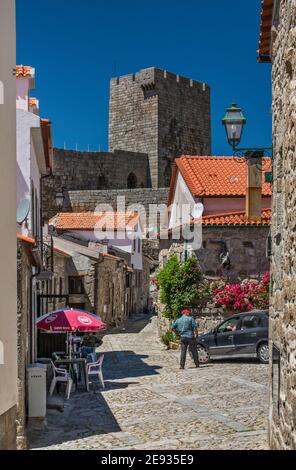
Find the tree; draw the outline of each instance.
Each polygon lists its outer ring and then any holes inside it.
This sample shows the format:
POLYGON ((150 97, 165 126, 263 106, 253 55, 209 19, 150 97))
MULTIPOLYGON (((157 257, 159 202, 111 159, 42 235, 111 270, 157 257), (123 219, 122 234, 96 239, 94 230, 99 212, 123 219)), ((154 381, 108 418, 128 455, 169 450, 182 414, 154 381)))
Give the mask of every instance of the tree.
POLYGON ((164 316, 170 319, 176 319, 180 314, 180 312, 184 307, 195 306, 202 296, 202 291, 201 287, 202 281, 202 276, 196 257, 191 257, 183 263, 179 262, 176 255, 172 255, 166 264, 159 273, 157 277, 157 281, 160 288, 160 300, 165 305, 164 316))

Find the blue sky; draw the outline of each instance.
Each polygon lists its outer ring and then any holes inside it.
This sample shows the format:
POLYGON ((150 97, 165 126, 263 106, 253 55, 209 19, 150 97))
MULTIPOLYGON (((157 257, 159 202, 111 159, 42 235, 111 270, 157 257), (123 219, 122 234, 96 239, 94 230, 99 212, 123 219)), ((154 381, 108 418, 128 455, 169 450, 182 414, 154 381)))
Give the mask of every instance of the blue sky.
POLYGON ((241 146, 271 146, 271 114, 270 65, 257 64, 257 55, 261 0, 181 0, 150 0, 146 2, 132 0, 17 0, 17 64, 33 65, 36 69, 37 88, 33 94, 39 98, 42 116, 52 120, 54 132, 54 145, 62 148, 65 141, 68 148, 88 149, 88 144, 91 150, 107 150, 109 82, 111 77, 134 72, 147 67, 155 66, 208 83, 212 91, 212 132, 213 138, 212 153, 218 155, 231 155, 231 149, 227 143, 221 123, 226 107, 235 99, 242 108, 248 120, 241 146))

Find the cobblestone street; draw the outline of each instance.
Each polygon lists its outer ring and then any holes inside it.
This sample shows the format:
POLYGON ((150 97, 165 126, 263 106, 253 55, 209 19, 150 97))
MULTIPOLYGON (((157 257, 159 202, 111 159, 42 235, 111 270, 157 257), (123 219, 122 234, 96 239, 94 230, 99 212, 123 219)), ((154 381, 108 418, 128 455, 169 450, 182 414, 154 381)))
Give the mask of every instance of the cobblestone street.
POLYGON ((72 393, 69 401, 65 402, 65 409, 63 413, 55 410, 48 410, 47 426, 44 431, 30 430, 30 449, 148 449, 267 449, 266 436, 268 405, 267 388, 267 367, 254 361, 218 362, 196 369, 188 358, 186 371, 179 371, 179 353, 175 351, 166 351, 157 338, 156 317, 149 324, 140 315, 127 330, 105 336, 99 351, 105 352, 104 373, 106 384, 106 390, 101 392, 97 384, 93 384, 89 395, 81 391, 72 393))

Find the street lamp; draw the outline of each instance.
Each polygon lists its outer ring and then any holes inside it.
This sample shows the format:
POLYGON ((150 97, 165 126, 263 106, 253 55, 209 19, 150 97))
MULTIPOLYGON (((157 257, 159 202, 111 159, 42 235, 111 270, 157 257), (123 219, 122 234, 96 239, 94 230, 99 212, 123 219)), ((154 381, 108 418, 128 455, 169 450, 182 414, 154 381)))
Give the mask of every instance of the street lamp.
POLYGON ((255 159, 262 158, 266 152, 268 156, 272 157, 272 147, 258 148, 237 148, 241 140, 243 132, 243 128, 247 121, 245 117, 242 112, 242 109, 237 106, 236 102, 233 102, 230 108, 228 108, 224 117, 222 120, 222 123, 225 128, 228 143, 232 146, 234 155, 243 157, 247 159, 255 159))
POLYGON ((63 190, 62 191, 57 193, 55 199, 57 208, 61 211, 63 209, 64 205, 65 196, 63 190))
POLYGON ((231 107, 227 109, 225 116, 222 121, 225 128, 228 142, 233 148, 234 151, 240 142, 242 137, 243 130, 243 126, 245 125, 247 121, 242 112, 241 108, 237 107, 236 102, 233 102, 231 107))
MULTIPOLYGON (((243 128, 247 121, 243 114, 241 109, 237 106, 236 102, 233 102, 231 107, 227 109, 225 116, 222 120, 222 123, 225 128, 228 143, 232 146, 234 156, 241 157, 237 161, 246 161, 247 163, 246 213, 247 217, 256 221, 261 220, 262 190, 262 160, 266 152, 272 157, 272 148, 237 148, 242 138, 243 128)), ((272 172, 264 172, 266 181, 272 182, 272 172)))

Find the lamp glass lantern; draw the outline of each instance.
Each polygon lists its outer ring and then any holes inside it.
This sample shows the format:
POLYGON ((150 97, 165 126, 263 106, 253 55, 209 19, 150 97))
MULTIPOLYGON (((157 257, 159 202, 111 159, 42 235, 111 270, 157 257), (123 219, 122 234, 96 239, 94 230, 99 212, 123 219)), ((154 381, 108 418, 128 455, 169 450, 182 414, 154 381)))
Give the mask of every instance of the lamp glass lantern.
POLYGON ((56 202, 56 207, 57 205, 58 209, 62 210, 64 205, 65 196, 63 192, 58 192, 60 193, 57 193, 55 198, 56 202))
POLYGON ((235 149, 241 140, 243 131, 243 127, 247 121, 243 114, 241 109, 237 106, 236 102, 233 102, 231 107, 227 109, 225 116, 222 121, 226 131, 227 139, 228 143, 235 149))

